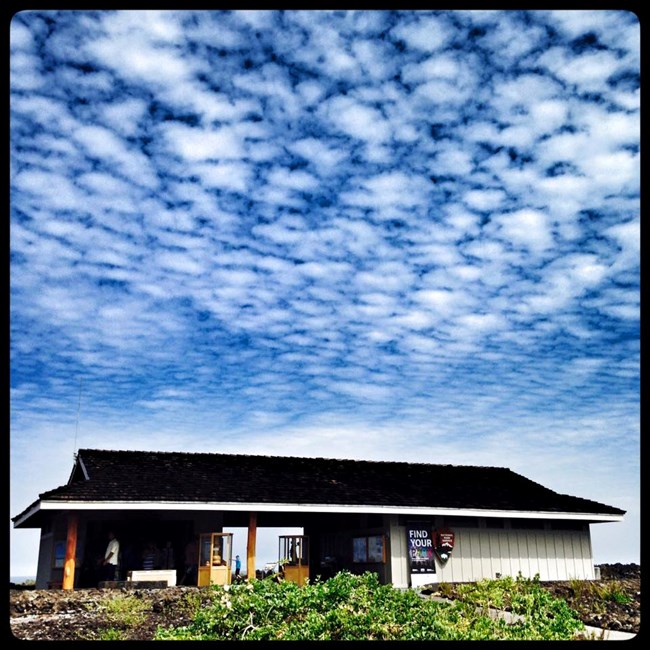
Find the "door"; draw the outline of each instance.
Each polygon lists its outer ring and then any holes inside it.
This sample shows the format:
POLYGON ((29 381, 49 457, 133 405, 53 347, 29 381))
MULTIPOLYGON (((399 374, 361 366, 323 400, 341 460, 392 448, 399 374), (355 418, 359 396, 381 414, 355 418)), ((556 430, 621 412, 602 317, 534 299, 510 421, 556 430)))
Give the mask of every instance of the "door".
POLYGON ((279 563, 285 579, 296 583, 303 586, 309 577, 309 537, 304 535, 279 536, 279 563))

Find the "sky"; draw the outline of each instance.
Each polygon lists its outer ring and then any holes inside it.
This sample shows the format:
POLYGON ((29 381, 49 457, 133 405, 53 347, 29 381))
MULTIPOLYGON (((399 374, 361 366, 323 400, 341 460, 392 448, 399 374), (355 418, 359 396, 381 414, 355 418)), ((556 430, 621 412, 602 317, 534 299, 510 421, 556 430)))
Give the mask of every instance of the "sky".
MULTIPOLYGON (((45 491, 66 483, 78 448, 270 454, 507 467, 560 493, 589 498, 627 511, 624 522, 592 525, 595 562, 639 562, 640 518, 640 26, 636 14, 622 10, 448 11, 211 11, 67 10, 17 12, 10 24, 10 515, 15 516, 45 491)), ((39 531, 10 529, 10 574, 35 575, 39 531)), ((276 558, 275 542, 260 562, 276 558)))

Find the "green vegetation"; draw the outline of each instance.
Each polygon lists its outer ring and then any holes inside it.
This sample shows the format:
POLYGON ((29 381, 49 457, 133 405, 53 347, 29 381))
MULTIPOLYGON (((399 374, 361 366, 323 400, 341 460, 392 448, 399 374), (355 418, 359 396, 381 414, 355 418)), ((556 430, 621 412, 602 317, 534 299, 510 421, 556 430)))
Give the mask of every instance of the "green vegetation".
POLYGON ((443 597, 450 598, 452 597, 454 592, 453 587, 450 583, 444 582, 440 582, 437 589, 439 595, 443 597))
POLYGON ((569 598, 569 605, 579 611, 585 606, 580 604, 588 600, 591 609, 595 612, 602 613, 606 612, 606 606, 607 600, 621 604, 629 604, 633 600, 626 594, 622 584, 615 580, 602 584, 595 582, 580 580, 571 580, 570 585, 573 594, 569 598))
POLYGON ((125 595, 119 594, 107 602, 106 607, 106 616, 109 622, 116 623, 128 628, 131 628, 141 624, 146 620, 146 612, 148 609, 148 605, 140 599, 130 595, 125 595))
POLYGON ((311 583, 301 587, 291 582, 266 579, 227 587, 211 587, 211 599, 197 610, 191 623, 183 627, 157 630, 155 639, 178 640, 440 640, 523 639, 554 640, 569 639, 584 627, 564 601, 555 599, 534 580, 507 578, 459 586, 460 599, 446 602, 423 598, 414 590, 400 590, 388 585, 379 584, 377 576, 371 572, 358 576, 342 571, 330 580, 311 583), (512 608, 513 614, 522 616, 511 624, 493 615, 492 606, 512 608))
POLYGON ((622 604, 628 604, 632 602, 632 600, 625 592, 623 587, 619 581, 613 581, 602 586, 594 585, 595 590, 601 599, 616 602, 622 604))
POLYGON ((126 633, 122 630, 111 627, 104 629, 99 631, 98 636, 98 640, 109 641, 117 641, 126 639, 126 633))
POLYGON ((98 629, 87 635, 86 640, 96 639, 109 641, 118 640, 126 640, 129 636, 129 631, 134 629, 146 621, 149 608, 147 604, 137 597, 130 595, 117 594, 106 603, 104 611, 108 627, 98 629))

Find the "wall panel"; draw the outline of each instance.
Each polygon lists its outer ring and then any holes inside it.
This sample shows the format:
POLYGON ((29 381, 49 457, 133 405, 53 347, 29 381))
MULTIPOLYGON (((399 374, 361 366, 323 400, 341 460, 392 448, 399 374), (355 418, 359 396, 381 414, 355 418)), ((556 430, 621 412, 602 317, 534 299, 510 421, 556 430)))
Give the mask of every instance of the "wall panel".
POLYGON ((520 570, 524 577, 533 578, 538 572, 541 580, 567 580, 571 578, 593 579, 593 563, 590 552, 591 548, 588 528, 583 531, 559 530, 519 530, 455 529, 455 547, 450 559, 444 567, 437 563, 438 581, 455 582, 466 582, 495 577, 496 573, 516 577, 520 570))

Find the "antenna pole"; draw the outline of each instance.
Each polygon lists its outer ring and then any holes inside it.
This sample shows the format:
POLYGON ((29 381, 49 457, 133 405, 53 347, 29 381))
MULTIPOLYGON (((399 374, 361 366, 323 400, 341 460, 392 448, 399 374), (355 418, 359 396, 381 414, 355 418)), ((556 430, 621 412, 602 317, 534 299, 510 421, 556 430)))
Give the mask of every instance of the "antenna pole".
POLYGON ((82 383, 82 377, 79 380, 79 393, 78 406, 76 422, 75 434, 74 443, 73 458, 77 457, 76 456, 77 446, 77 440, 79 421, 80 405, 81 401, 82 383))

